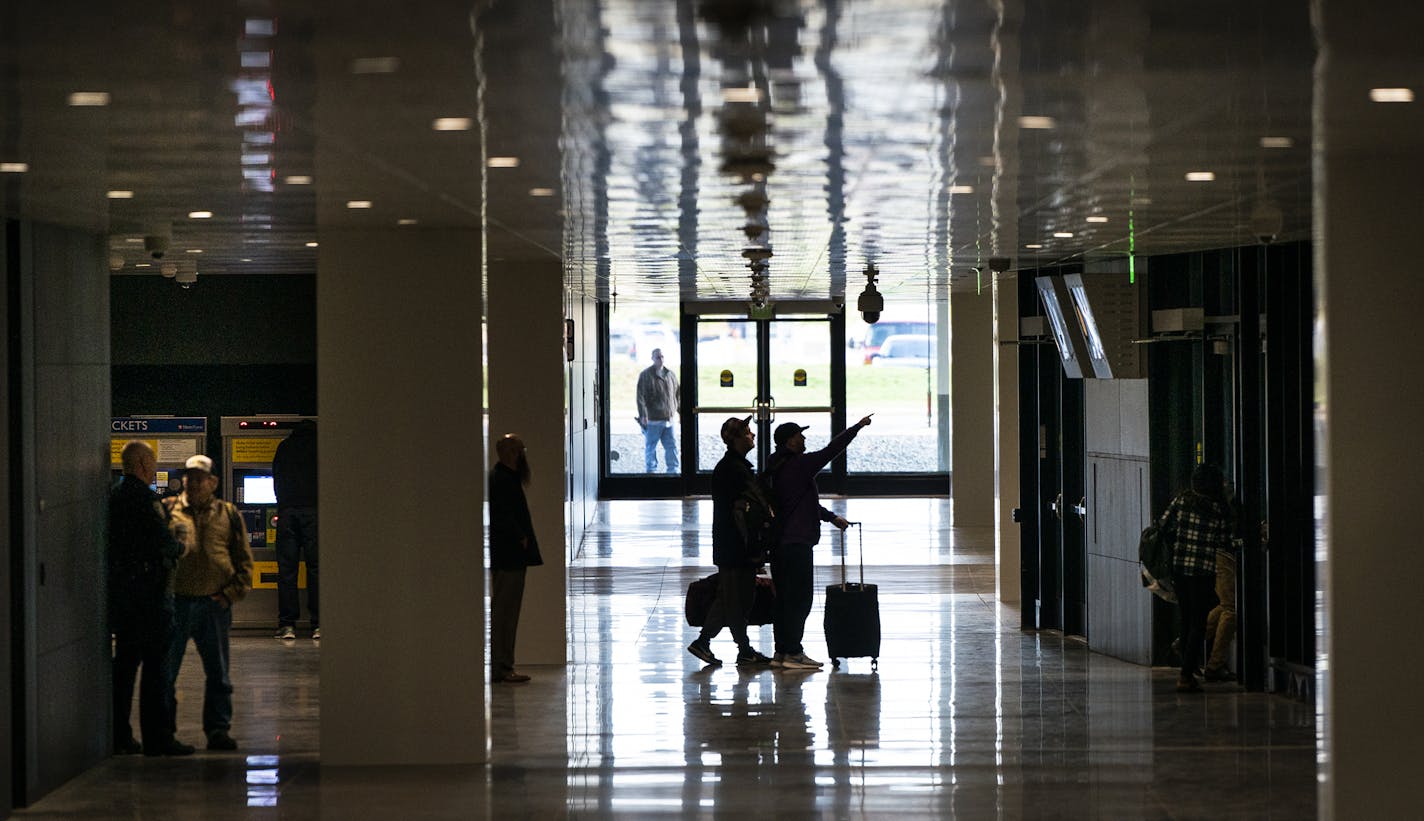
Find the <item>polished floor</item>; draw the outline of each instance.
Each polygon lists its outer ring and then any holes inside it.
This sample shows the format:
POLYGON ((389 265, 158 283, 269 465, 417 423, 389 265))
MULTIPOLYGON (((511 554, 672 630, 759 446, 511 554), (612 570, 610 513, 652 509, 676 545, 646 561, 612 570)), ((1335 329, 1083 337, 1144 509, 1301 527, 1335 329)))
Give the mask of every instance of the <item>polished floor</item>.
MULTIPOLYGON (((570 574, 570 664, 565 668, 529 668, 532 684, 494 687, 490 699, 492 762, 486 767, 323 769, 318 765, 318 644, 307 639, 285 645, 265 637, 237 638, 232 645, 239 753, 200 753, 188 759, 112 758, 18 816, 40 818, 324 818, 335 819, 768 816, 780 818, 1307 818, 1316 815, 1314 706, 1213 684, 1204 695, 1178 695, 1173 672, 1139 667, 1092 653, 1079 641, 1019 631, 1016 610, 995 603, 991 531, 950 527, 947 500, 887 499, 828 503, 852 520, 865 520, 866 579, 879 584, 884 637, 878 668, 861 658, 816 673, 705 667, 683 649, 695 634, 681 618, 685 584, 710 570, 707 501, 612 502, 601 505, 597 524, 570 574)), ((197 728, 202 679, 191 653, 181 678, 180 727, 197 728)), ((820 582, 839 579, 841 551, 830 537, 817 551, 820 582)), ((819 597, 807 630, 807 653, 824 660, 819 597)), ((726 660, 736 649, 724 633, 712 646, 726 660)), ((753 635, 761 649, 771 650, 770 626, 753 635)), ((856 537, 851 533, 850 571, 854 579, 856 537)))

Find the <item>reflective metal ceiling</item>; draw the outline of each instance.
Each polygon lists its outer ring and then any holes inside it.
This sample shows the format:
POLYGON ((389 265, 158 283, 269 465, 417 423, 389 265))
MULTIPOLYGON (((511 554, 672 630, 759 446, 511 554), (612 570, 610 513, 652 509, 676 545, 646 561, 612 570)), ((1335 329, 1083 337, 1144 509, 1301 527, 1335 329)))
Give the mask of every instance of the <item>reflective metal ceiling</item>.
POLYGON ((1283 240, 1309 236, 1312 41, 1306 4, 1116 0, 1088 3, 896 0, 777 2, 773 0, 565 0, 555 3, 423 3, 404 6, 233 1, 197 5, 119 0, 98 13, 68 4, 8 4, 0 24, 0 161, 25 163, 27 171, 0 175, 6 213, 111 231, 121 274, 155 274, 135 239, 171 223, 175 258, 205 273, 312 273, 323 226, 472 226, 487 196, 492 260, 561 256, 575 288, 622 298, 748 299, 755 273, 772 298, 825 297, 860 290, 864 264, 874 261, 891 300, 977 285, 973 268, 998 255, 1020 267, 1072 258, 1161 253, 1248 244, 1266 230, 1283 240), (107 107, 68 106, 76 91, 106 92, 107 107), (485 156, 521 155, 519 167, 480 171, 485 156), (439 117, 472 117, 473 131, 435 131, 439 117), (108 199, 108 191, 133 191, 132 199, 108 199))

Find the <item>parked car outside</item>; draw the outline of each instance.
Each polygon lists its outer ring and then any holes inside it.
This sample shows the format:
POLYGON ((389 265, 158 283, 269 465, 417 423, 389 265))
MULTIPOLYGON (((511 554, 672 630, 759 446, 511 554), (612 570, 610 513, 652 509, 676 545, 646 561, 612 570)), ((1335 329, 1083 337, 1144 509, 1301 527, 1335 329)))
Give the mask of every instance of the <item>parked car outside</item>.
POLYGON ((631 359, 637 360, 637 347, 635 338, 631 333, 618 329, 612 329, 609 335, 609 357, 625 356, 631 359))
POLYGON ((934 332, 930 322, 920 321, 883 320, 867 327, 862 343, 864 351, 864 364, 872 364, 885 340, 891 336, 907 334, 929 336, 934 332))
POLYGON ((927 334, 899 334, 886 337, 878 348, 871 362, 879 367, 911 367, 928 368, 934 356, 935 350, 934 338, 927 334))

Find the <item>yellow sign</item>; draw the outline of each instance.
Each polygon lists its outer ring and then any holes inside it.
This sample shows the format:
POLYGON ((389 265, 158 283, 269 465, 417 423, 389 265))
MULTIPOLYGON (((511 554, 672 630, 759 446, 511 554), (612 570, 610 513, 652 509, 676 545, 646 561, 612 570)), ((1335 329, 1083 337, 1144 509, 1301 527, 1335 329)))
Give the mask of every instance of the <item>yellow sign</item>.
POLYGON ((720 372, 720 387, 733 387, 734 382, 732 370, 725 369, 720 372))
MULTIPOLYGON (((122 449, 131 441, 135 441, 134 439, 122 438, 111 438, 111 465, 115 467, 121 467, 122 463, 122 449)), ((158 444, 157 440, 139 440, 144 442, 156 453, 158 450, 158 444)))
POLYGON ((278 445, 282 442, 282 438, 248 437, 237 437, 232 440, 232 447, 231 458, 233 463, 270 463, 273 459, 278 445))
MULTIPOLYGON (((279 587, 277 581, 278 575, 278 565, 276 561, 253 561, 252 589, 268 589, 275 590, 279 587)), ((298 569, 298 588, 306 588, 307 584, 306 575, 306 562, 300 562, 298 569)))
POLYGON ((805 369, 798 369, 793 372, 793 386, 807 386, 807 373, 805 369))

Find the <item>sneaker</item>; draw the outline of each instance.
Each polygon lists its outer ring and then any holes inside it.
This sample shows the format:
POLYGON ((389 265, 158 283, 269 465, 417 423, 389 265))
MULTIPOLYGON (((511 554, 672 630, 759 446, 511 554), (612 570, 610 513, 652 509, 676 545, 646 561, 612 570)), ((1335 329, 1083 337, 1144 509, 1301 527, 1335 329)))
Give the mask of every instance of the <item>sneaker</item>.
POLYGON ((774 654, 770 662, 770 666, 774 668, 783 668, 785 665, 785 661, 786 655, 778 652, 774 654))
POLYGON ((773 663, 773 659, 758 652, 750 648, 747 648, 739 652, 736 661, 736 666, 765 666, 773 663))
POLYGON ((294 640, 296 637, 295 628, 289 625, 280 627, 274 637, 279 640, 294 640))
POLYGON ((1235 681, 1237 676, 1228 669, 1224 668, 1207 668, 1204 672, 1203 676, 1205 681, 1214 683, 1235 681))
POLYGON ((314 640, 321 640, 321 631, 319 627, 313 629, 312 638, 314 640))
MULTIPOLYGON (((783 656, 781 667, 785 669, 819 669, 823 667, 823 663, 810 658, 803 653, 791 654, 783 656)), ((772 665, 775 666, 774 660, 772 665)))
POLYGON ((492 678, 492 684, 520 684, 529 682, 531 680, 530 676, 514 672, 510 672, 501 676, 496 676, 492 678))
POLYGON ((195 751, 195 747, 180 742, 172 737, 164 741, 144 745, 142 753, 146 756, 183 756, 192 755, 195 751))
POLYGON ((711 652, 709 644, 698 640, 688 646, 687 651, 708 665, 721 665, 722 662, 711 652))
POLYGON ((1195 678, 1190 676, 1184 677, 1179 677, 1176 686, 1176 691, 1180 693, 1202 693, 1203 689, 1201 685, 1195 678))
POLYGON ((238 747, 236 742, 226 731, 220 730, 216 730, 208 735, 207 749, 215 751, 235 751, 238 747))

